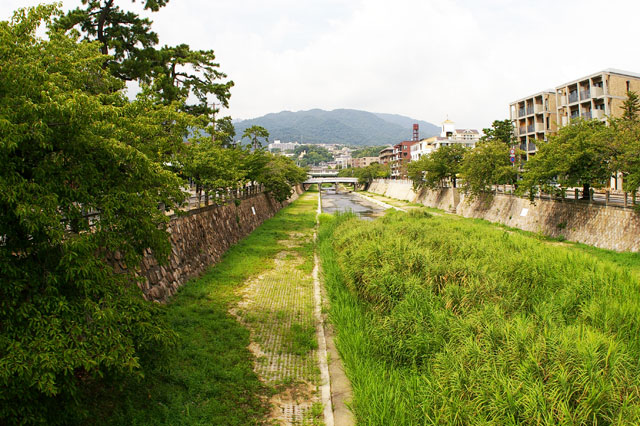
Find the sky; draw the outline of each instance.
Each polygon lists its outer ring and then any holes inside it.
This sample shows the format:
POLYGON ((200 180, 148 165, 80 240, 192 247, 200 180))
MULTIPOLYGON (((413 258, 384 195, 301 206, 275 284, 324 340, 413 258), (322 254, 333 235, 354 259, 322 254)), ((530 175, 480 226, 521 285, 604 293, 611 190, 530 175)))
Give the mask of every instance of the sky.
MULTIPOLYGON (((153 28, 159 35, 161 45, 189 44, 192 49, 214 49, 221 70, 234 82, 229 109, 220 113, 238 119, 254 118, 271 112, 345 108, 404 115, 439 125, 447 116, 459 127, 483 129, 494 120, 508 118, 510 102, 608 68, 640 72, 640 56, 638 52, 640 4, 637 0, 482 0, 184 0, 170 0, 167 6, 154 13, 140 13, 154 20, 153 28)), ((14 9, 39 3, 32 0, 1 0, 0 20, 9 19, 14 9)), ((120 8, 141 11, 139 2, 119 1, 120 8)), ((80 0, 62 0, 64 10, 79 6, 80 0)))

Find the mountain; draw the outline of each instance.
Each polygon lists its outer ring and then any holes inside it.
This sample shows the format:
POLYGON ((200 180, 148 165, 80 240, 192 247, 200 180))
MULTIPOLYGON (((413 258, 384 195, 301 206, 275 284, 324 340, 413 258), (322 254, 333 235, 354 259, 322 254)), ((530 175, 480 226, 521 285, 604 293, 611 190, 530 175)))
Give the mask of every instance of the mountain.
POLYGON ((312 110, 295 112, 287 111, 268 114, 262 117, 234 122, 237 135, 241 136, 245 129, 254 125, 265 127, 269 132, 270 136, 269 140, 294 141, 305 143, 337 143, 355 145, 380 145, 393 144, 405 140, 410 140, 412 136, 412 125, 417 122, 420 126, 420 138, 432 136, 440 133, 440 128, 430 123, 395 114, 370 113, 365 111, 349 109, 339 109, 328 111, 317 109, 312 110))

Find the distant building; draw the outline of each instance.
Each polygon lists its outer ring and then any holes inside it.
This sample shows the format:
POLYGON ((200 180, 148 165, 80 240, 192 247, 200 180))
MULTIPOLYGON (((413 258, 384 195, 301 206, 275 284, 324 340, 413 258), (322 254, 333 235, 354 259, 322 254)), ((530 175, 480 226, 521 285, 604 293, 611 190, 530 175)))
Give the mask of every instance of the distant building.
POLYGON ((391 177, 394 179, 406 178, 406 164, 411 161, 410 150, 411 147, 420 141, 404 141, 397 144, 393 146, 393 158, 391 162, 391 177))
POLYGON ((410 156, 412 161, 415 161, 424 155, 429 154, 442 146, 455 145, 460 145, 467 148, 474 148, 478 142, 480 137, 480 132, 475 129, 456 129, 453 121, 447 119, 442 124, 440 136, 435 136, 421 140, 417 143, 411 146, 410 156))
POLYGON ((278 150, 283 153, 288 150, 294 150, 301 145, 297 142, 293 142, 283 143, 279 140, 275 140, 274 142, 268 145, 268 150, 271 152, 275 151, 273 150, 278 150))
POLYGON ((380 151, 379 156, 379 163, 385 165, 390 163, 393 161, 394 153, 394 148, 392 147, 387 147, 380 151))
POLYGON ((355 168, 359 168, 366 167, 374 163, 378 163, 380 159, 379 157, 361 157, 359 158, 352 158, 351 161, 351 166, 355 168))

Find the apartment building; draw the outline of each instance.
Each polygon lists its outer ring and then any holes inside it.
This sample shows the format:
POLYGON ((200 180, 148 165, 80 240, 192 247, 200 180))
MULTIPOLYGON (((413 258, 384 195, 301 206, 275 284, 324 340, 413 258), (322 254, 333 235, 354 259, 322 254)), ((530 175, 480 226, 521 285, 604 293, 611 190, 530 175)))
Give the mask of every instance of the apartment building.
POLYGON ((362 157, 358 158, 353 158, 351 159, 351 163, 352 167, 357 168, 361 168, 366 167, 374 163, 378 163, 380 159, 379 157, 362 157))
POLYGON ((536 153, 537 148, 536 144, 538 140, 547 140, 548 136, 557 131, 557 123, 556 92, 552 90, 546 90, 518 100, 510 104, 510 118, 514 125, 514 133, 522 151, 526 153, 527 160, 536 153))
POLYGON ((566 83, 556 87, 557 111, 557 123, 561 126, 565 126, 576 118, 605 120, 609 117, 620 117, 622 113, 622 106, 627 97, 627 91, 640 92, 640 74, 614 69, 607 69, 588 76, 566 83))
POLYGON ((392 162, 393 161, 394 153, 394 148, 392 147, 387 147, 380 151, 379 156, 379 163, 382 164, 388 164, 392 162))
POLYGON ((393 146, 393 155, 390 167, 391 171, 391 177, 395 179, 402 178, 406 178, 406 167, 404 167, 407 163, 411 161, 410 150, 411 146, 418 143, 418 141, 404 141, 397 144, 393 146))

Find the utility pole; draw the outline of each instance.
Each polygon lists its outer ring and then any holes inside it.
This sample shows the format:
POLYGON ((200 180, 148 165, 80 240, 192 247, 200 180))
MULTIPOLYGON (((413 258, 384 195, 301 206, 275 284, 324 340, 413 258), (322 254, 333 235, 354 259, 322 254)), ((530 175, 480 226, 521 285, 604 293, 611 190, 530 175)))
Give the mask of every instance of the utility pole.
POLYGON ((221 105, 220 103, 216 104, 215 101, 212 104, 213 109, 212 110, 212 132, 211 134, 212 142, 215 143, 215 127, 216 121, 215 117, 216 113, 216 105, 221 105))

